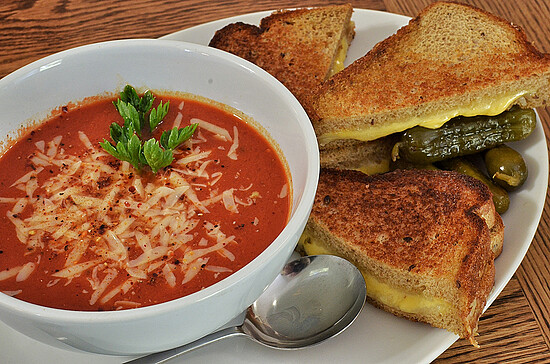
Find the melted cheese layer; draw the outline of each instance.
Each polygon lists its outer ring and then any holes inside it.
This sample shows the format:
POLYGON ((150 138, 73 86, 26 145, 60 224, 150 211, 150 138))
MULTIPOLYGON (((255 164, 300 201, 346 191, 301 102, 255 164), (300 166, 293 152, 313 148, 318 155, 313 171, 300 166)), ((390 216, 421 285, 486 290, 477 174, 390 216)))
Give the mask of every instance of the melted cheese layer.
POLYGON ((344 69, 344 63, 349 47, 349 43, 346 37, 342 37, 340 41, 336 58, 335 57, 334 62, 328 76, 329 78, 338 72, 344 69))
POLYGON ((344 139, 353 139, 365 141, 373 140, 417 126, 421 126, 432 129, 438 128, 454 117, 460 116, 497 115, 507 110, 520 98, 532 92, 526 91, 519 91, 519 92, 507 94, 497 99, 485 100, 477 100, 469 104, 446 111, 420 116, 413 116, 409 118, 399 119, 387 124, 375 126, 368 126, 362 129, 354 130, 344 130, 324 133, 318 137, 319 143, 323 145, 335 140, 344 139))
MULTIPOLYGON (((436 311, 438 315, 446 315, 453 309, 450 303, 442 299, 434 297, 427 297, 423 295, 410 293, 391 286, 379 280, 364 270, 359 268, 365 280, 368 296, 385 305, 405 313, 414 314, 419 314, 428 313, 433 315, 436 311)), ((308 234, 304 232, 300 239, 298 244, 304 249, 307 255, 318 255, 325 254, 329 255, 333 254, 325 245, 313 238, 308 234)))
POLYGON ((358 165, 353 168, 354 169, 369 175, 379 174, 387 172, 390 170, 390 161, 388 160, 384 160, 379 163, 375 163, 370 161, 364 161, 362 162, 358 165))

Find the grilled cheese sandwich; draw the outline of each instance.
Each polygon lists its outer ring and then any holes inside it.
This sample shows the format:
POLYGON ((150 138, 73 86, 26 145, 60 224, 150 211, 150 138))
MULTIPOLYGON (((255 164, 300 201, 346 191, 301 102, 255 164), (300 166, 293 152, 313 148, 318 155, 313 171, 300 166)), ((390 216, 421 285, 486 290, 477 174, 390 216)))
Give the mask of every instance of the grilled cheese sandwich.
POLYGON ((420 125, 429 128, 438 128, 456 116, 498 115, 515 104, 525 109, 545 106, 550 97, 550 55, 539 52, 527 39, 524 32, 518 27, 483 10, 464 4, 449 2, 437 2, 430 5, 395 34, 377 44, 371 51, 328 80, 315 91, 311 99, 311 107, 314 127, 321 147, 338 140, 351 140, 370 141, 420 125))
POLYGON ((314 207, 298 246, 309 255, 333 253, 354 263, 365 276, 368 300, 376 306, 394 314, 449 330, 474 342, 478 320, 494 281, 494 259, 502 249, 502 220, 495 211, 488 188, 475 179, 452 172, 420 170, 398 171, 369 177, 361 172, 322 169, 314 207))
POLYGON ((351 20, 353 9, 350 4, 319 7, 277 11, 262 19, 259 26, 242 23, 229 24, 216 32, 208 45, 230 52, 256 64, 271 74, 288 88, 307 110, 308 100, 311 90, 319 86, 319 84, 342 69, 349 45, 355 36, 354 24, 351 20))
POLYGON ((474 99, 468 104, 463 104, 447 110, 440 110, 432 113, 408 115, 401 119, 397 118, 393 120, 391 124, 384 124, 355 129, 345 129, 328 132, 318 135, 318 140, 321 145, 325 145, 336 140, 347 139, 352 139, 364 141, 369 141, 373 140, 409 129, 415 126, 420 126, 432 129, 439 128, 448 121, 458 116, 497 115, 509 109, 512 105, 521 104, 521 99, 528 95, 536 94, 535 92, 524 90, 519 91, 484 99, 474 99))

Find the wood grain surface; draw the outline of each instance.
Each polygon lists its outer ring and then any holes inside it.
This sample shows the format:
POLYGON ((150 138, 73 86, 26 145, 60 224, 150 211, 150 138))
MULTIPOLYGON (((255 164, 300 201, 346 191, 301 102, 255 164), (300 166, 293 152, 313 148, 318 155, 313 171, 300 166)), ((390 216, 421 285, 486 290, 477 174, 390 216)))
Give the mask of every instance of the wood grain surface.
MULTIPOLYGON (((87 0, 1 0, 0 5, 0 78, 22 66, 50 54, 73 47, 101 41, 129 38, 154 38, 209 21, 256 11, 307 6, 315 6, 339 3, 331 1, 314 1, 228 0, 210 1, 188 0, 87 0)), ((550 362, 550 238, 550 216, 549 199, 547 195, 542 219, 532 245, 519 269, 499 297, 480 320, 480 349, 475 349, 464 340, 458 341, 437 359, 436 363, 535 363, 550 362)), ((471 0, 466 2, 501 16, 522 27, 531 41, 541 50, 550 53, 550 0, 471 0)), ((366 0, 350 2, 357 8, 382 10, 409 16, 415 15, 433 0, 366 0)), ((550 115, 549 109, 538 109, 548 140, 550 115)))

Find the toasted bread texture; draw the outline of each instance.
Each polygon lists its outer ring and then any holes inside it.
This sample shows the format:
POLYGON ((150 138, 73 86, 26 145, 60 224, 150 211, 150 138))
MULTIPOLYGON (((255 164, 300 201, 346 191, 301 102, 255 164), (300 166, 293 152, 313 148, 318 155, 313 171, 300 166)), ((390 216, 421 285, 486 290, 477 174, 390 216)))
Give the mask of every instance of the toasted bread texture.
POLYGON ((312 8, 305 8, 293 10, 282 10, 262 19, 259 26, 242 23, 233 23, 217 31, 208 45, 230 52, 254 63, 271 74, 287 87, 303 105, 313 89, 330 76, 339 58, 347 52, 347 46, 354 37, 354 26, 351 20, 353 9, 350 4, 312 8))
POLYGON ((391 162, 391 152, 394 145, 398 140, 395 134, 371 141, 345 140, 338 140, 320 147, 320 161, 321 167, 353 170, 357 170, 367 174, 372 174, 383 173, 389 171, 391 162))
POLYGON ((321 244, 326 251, 348 259, 362 271, 367 283, 368 301, 393 314, 448 330, 474 342, 478 321, 494 283, 494 257, 502 248, 502 220, 495 211, 490 192, 486 186, 473 178, 449 171, 420 170, 400 170, 378 175, 368 176, 360 172, 322 169, 316 199, 301 242, 306 252, 311 244, 321 244))
POLYGON ((522 29, 483 10, 464 4, 449 2, 437 2, 430 5, 395 34, 377 44, 371 51, 323 84, 312 99, 312 109, 316 115, 314 125, 321 145, 337 139, 348 139, 371 140, 418 125, 429 127, 438 127, 451 118, 460 115, 496 115, 515 104, 525 108, 546 106, 550 97, 550 55, 539 52, 527 39, 522 29))

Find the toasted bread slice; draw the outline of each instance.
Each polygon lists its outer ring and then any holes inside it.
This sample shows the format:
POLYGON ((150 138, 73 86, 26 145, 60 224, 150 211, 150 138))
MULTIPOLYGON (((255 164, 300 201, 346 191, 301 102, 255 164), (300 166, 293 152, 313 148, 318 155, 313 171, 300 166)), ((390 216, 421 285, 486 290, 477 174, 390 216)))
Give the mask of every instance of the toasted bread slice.
POLYGON ((391 151, 398 139, 395 135, 391 135, 371 141, 345 140, 339 140, 332 142, 320 147, 320 163, 322 168, 331 168, 361 171, 366 174, 374 174, 386 172, 390 170, 391 159, 391 151))
POLYGON ((490 192, 484 184, 470 177, 453 172, 428 170, 402 170, 371 176, 359 172, 322 169, 320 176, 319 185, 312 211, 300 243, 307 254, 329 253, 348 259, 361 270, 366 280, 368 300, 375 305, 393 314, 448 330, 474 342, 478 321, 494 283, 494 257, 502 248, 502 220, 495 211, 490 192))
POLYGON ((241 23, 231 24, 217 31, 211 40, 209 45, 229 52, 251 61, 271 74, 287 87, 306 108, 306 99, 314 88, 334 73, 343 68, 343 62, 346 55, 348 46, 354 36, 354 24, 350 21, 353 9, 350 4, 313 8, 305 8, 293 10, 280 10, 261 20, 260 26, 241 23))
POLYGON ((320 145, 339 139, 372 140, 419 125, 436 129, 454 116, 497 115, 515 104, 525 108, 545 106, 550 98, 550 55, 541 53, 528 41, 524 32, 516 26, 487 12, 465 4, 446 2, 438 2, 430 5, 394 35, 379 43, 365 55, 326 82, 318 91, 312 102, 312 110, 316 115, 314 124, 320 145))

